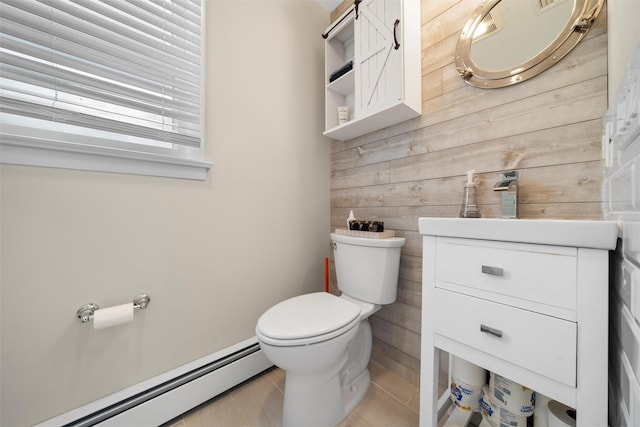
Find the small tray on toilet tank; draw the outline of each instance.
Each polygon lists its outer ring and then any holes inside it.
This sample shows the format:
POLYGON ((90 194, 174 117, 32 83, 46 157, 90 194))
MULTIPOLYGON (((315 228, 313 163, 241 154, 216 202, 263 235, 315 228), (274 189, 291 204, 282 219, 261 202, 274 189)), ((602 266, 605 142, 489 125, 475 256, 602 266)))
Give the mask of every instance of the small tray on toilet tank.
POLYGON ((385 230, 381 232, 375 232, 355 230, 348 230, 345 228, 335 228, 335 234, 343 235, 347 236, 356 237, 378 239, 383 239, 395 237, 395 230, 385 230))

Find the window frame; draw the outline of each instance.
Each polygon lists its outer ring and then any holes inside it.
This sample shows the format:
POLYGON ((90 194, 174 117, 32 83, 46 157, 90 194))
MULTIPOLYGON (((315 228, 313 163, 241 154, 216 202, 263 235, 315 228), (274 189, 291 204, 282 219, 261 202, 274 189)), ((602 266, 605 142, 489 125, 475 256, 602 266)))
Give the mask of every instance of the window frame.
POLYGON ((91 137, 77 137, 71 142, 63 142, 58 139, 37 138, 23 138, 18 134, 4 134, 1 129, 5 125, 0 120, 0 164, 9 164, 116 173, 200 180, 204 180, 213 163, 205 159, 205 75, 206 1, 202 1, 201 8, 200 51, 201 58, 200 81, 200 147, 190 147, 173 144, 173 149, 163 152, 145 151, 133 143, 130 148, 114 147, 94 144, 91 137))

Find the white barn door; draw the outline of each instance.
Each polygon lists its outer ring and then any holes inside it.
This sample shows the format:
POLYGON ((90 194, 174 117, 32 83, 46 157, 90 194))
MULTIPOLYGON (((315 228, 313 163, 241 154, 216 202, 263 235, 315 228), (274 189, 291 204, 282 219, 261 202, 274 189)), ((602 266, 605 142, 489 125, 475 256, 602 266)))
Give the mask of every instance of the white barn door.
POLYGON ((401 0, 363 0, 358 6, 358 17, 355 22, 355 40, 356 78, 355 99, 357 104, 356 111, 365 114, 382 109, 402 99, 402 43, 401 0))

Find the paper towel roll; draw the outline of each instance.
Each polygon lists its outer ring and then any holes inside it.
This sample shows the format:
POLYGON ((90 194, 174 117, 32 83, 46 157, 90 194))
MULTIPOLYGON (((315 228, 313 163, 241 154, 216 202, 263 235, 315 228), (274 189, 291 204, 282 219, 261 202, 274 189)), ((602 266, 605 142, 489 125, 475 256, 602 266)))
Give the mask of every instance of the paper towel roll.
POLYGON ((571 408, 557 401, 550 401, 548 405, 548 427, 576 427, 576 422, 575 411, 571 408))
POLYGON ((489 388, 492 395, 497 404, 514 414, 519 415, 524 415, 528 416, 533 414, 535 402, 535 393, 534 391, 498 374, 491 372, 490 375, 489 388))
POLYGON ((453 377, 451 382, 450 395, 453 402, 461 409, 467 411, 480 412, 480 403, 483 387, 470 385, 457 379, 458 378, 453 377))
POLYGON ((452 356, 452 360, 451 375, 463 383, 476 387, 481 387, 486 384, 486 370, 476 365, 456 356, 452 356))
POLYGON ((536 393, 536 399, 534 411, 534 427, 548 427, 548 414, 547 416, 548 408, 548 403, 552 400, 548 397, 539 393, 536 393))
POLYGON ((93 324, 95 330, 103 329, 122 324, 130 322, 133 320, 133 302, 125 304, 97 310, 93 314, 93 324))
POLYGON ((491 397, 491 395, 487 386, 486 385, 483 389, 481 401, 481 412, 483 416, 483 420, 487 421, 492 427, 498 426, 500 422, 500 412, 501 408, 497 406, 491 397))
POLYGON ((515 414, 500 406, 500 404, 496 402, 489 390, 489 386, 484 386, 481 401, 481 412, 484 419, 488 421, 491 426, 496 427, 504 427, 508 426, 513 427, 526 427, 528 423, 527 415, 515 414))

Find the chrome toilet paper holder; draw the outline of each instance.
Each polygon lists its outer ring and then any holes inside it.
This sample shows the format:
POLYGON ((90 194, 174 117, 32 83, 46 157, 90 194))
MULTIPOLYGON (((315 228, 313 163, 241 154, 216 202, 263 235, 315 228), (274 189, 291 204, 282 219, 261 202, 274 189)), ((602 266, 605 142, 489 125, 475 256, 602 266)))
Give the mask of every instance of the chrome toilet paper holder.
MULTIPOLYGON (((78 309, 76 313, 77 317, 82 323, 86 323, 92 320, 95 311, 101 309, 98 305, 94 303, 85 304, 78 309)), ((144 293, 136 296, 133 300, 133 309, 138 310, 145 309, 149 304, 151 299, 149 295, 144 293)))

